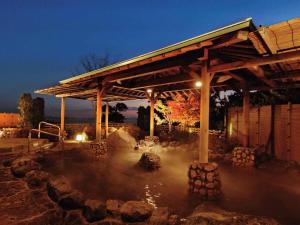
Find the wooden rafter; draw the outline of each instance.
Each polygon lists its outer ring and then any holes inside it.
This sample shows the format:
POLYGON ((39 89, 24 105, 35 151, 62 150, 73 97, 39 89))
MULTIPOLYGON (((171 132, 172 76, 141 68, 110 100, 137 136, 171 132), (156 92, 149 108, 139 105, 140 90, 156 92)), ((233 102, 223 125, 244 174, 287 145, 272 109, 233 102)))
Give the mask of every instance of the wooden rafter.
POLYGON ((134 89, 150 88, 164 86, 174 84, 186 83, 195 80, 195 79, 188 77, 190 76, 185 75, 182 75, 178 76, 170 76, 163 78, 146 81, 140 82, 130 87, 131 89, 136 90, 134 89))

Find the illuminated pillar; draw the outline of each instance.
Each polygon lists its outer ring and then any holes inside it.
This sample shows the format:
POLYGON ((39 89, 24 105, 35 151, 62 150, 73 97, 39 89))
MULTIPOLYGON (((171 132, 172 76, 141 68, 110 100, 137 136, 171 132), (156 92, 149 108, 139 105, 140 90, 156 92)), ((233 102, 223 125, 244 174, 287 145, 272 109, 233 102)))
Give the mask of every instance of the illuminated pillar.
POLYGON ((153 92, 152 95, 150 98, 150 137, 153 137, 154 135, 154 108, 155 100, 153 96, 153 92))
POLYGON ((60 125, 61 129, 61 135, 64 135, 65 125, 65 100, 63 96, 61 99, 61 119, 60 117, 61 121, 60 125))
POLYGON ((102 115, 102 93, 100 88, 99 87, 97 91, 97 95, 96 112, 96 140, 97 142, 101 142, 101 131, 102 115))
POLYGON ((108 136, 108 128, 109 114, 109 104, 110 103, 106 102, 106 106, 105 119, 105 133, 106 139, 108 136))
POLYGON ((199 159, 200 163, 207 163, 208 161, 208 152, 209 132, 209 116, 210 96, 210 79, 211 81, 210 75, 207 71, 207 64, 205 63, 206 64, 202 67, 201 76, 202 83, 201 92, 200 115, 200 140, 199 159))
POLYGON ((244 86, 243 89, 243 146, 245 147, 249 147, 249 123, 250 105, 250 95, 249 90, 247 86, 244 86))

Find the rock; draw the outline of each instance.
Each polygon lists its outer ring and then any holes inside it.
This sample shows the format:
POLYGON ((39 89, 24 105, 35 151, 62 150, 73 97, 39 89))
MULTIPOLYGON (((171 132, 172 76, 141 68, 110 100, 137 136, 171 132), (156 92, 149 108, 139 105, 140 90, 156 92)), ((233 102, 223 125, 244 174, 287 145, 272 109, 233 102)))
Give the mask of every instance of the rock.
POLYGON ((58 222, 57 220, 55 224, 70 225, 88 225, 88 224, 82 216, 81 211, 79 210, 71 210, 73 211, 69 211, 66 215, 64 219, 63 223, 56 223, 58 222))
POLYGON ((127 222, 142 222, 148 219, 151 215, 153 211, 153 206, 149 204, 142 201, 129 201, 122 205, 122 206, 120 210, 122 219, 123 220, 127 222))
POLYGON ((157 225, 163 225, 168 224, 168 221, 170 214, 168 207, 161 207, 154 210, 151 217, 150 218, 150 224, 157 225))
POLYGON ((93 222, 101 220, 105 218, 107 214, 106 211, 106 204, 99 200, 93 200, 89 199, 85 201, 83 211, 83 215, 86 219, 89 222, 93 222))
POLYGON ((48 193, 49 197, 54 201, 57 202, 65 195, 71 194, 73 190, 72 189, 70 184, 66 178, 62 176, 58 177, 52 178, 50 178, 47 185, 48 193))
POLYGON ((178 215, 172 215, 169 217, 168 224, 169 225, 179 225, 180 222, 179 217, 178 215))
POLYGON ((30 171, 34 170, 38 170, 40 169, 40 165, 33 160, 29 157, 24 156, 19 158, 18 158, 13 161, 11 165, 11 170, 14 176, 15 175, 17 177, 23 177, 30 171))
MULTIPOLYGON (((107 218, 101 221, 96 223, 95 225, 121 225, 125 224, 121 221, 117 219, 111 218, 107 218)), ((92 224, 94 225, 94 223, 92 224)))
POLYGON ((143 153, 139 161, 139 165, 143 168, 147 170, 155 170, 159 169, 161 165, 160 164, 160 157, 154 153, 145 152, 147 153, 143 153))
POLYGON ((43 163, 45 161, 45 157, 43 152, 36 152, 36 153, 30 156, 32 160, 38 163, 43 163))
POLYGON ((212 163, 208 163, 204 165, 204 170, 208 172, 210 172, 216 170, 218 166, 216 165, 218 164, 212 163))
POLYGON ((63 195, 62 196, 59 201, 59 204, 63 209, 68 210, 81 209, 83 207, 84 203, 84 199, 82 193, 80 193, 80 192, 76 190, 69 194, 63 195))
POLYGON ((111 200, 111 199, 106 201, 106 206, 107 212, 111 215, 116 216, 120 215, 120 210, 121 206, 125 203, 123 201, 117 200, 111 200))
POLYGON ((252 167, 255 165, 256 157, 256 149, 254 149, 243 147, 235 147, 232 153, 232 162, 234 166, 245 166, 252 167))
POLYGON ((6 159, 2 160, 2 163, 4 167, 10 167, 14 159, 6 159))
POLYGON ((37 170, 33 170, 33 171, 28 172, 25 177, 25 179, 29 188, 33 189, 38 188, 44 187, 46 184, 49 178, 49 174, 46 172, 37 170))
POLYGON ((184 225, 188 225, 201 224, 206 225, 210 224, 215 225, 223 225, 227 224, 234 225, 245 225, 243 224, 252 225, 256 225, 260 224, 269 225, 279 225, 279 223, 273 219, 264 217, 242 214, 234 212, 226 211, 218 207, 211 203, 206 202, 199 205, 183 224, 184 225))

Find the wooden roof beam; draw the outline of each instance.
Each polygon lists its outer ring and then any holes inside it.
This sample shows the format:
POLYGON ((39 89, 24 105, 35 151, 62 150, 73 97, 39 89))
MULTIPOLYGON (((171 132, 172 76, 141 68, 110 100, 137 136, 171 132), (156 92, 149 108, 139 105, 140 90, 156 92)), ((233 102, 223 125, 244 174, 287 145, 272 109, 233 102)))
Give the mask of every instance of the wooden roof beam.
POLYGON ((217 49, 230 46, 231 45, 235 44, 248 40, 248 36, 249 32, 247 31, 243 31, 241 30, 237 32, 232 36, 228 38, 227 36, 221 43, 220 43, 209 48, 212 49, 217 49))
POLYGON ((195 80, 195 79, 188 77, 190 76, 182 75, 178 76, 174 75, 176 76, 171 76, 159 79, 149 80, 151 81, 145 81, 138 83, 131 87, 130 87, 132 90, 146 88, 151 88, 156 87, 169 85, 174 84, 186 83, 195 80))
POLYGON ((227 71, 229 72, 225 72, 234 79, 240 82, 241 83, 245 83, 246 82, 245 78, 242 77, 232 72, 231 72, 227 71))
POLYGON ((179 69, 180 67, 179 65, 175 66, 166 67, 166 65, 162 64, 158 66, 154 66, 150 68, 137 70, 138 71, 126 74, 110 75, 109 75, 101 82, 105 83, 110 82, 114 82, 132 79, 145 76, 152 75, 156 73, 162 73, 170 70, 179 69))
POLYGON ((227 71, 240 69, 247 68, 255 66, 258 66, 272 64, 289 61, 294 60, 299 60, 300 58, 300 50, 296 50, 298 51, 284 53, 276 55, 274 55, 252 59, 250 59, 246 61, 236 61, 234 62, 211 66, 208 68, 208 72, 211 73, 223 72, 227 71))
POLYGON ((269 79, 273 80, 280 80, 295 79, 300 79, 300 70, 294 70, 296 71, 284 72, 285 73, 272 74, 272 78, 269 79))
POLYGON ((253 66, 253 67, 246 68, 250 71, 258 78, 264 82, 264 83, 273 88, 276 87, 276 83, 272 80, 269 80, 266 76, 264 71, 261 67, 257 66, 253 66))
POLYGON ((56 97, 74 97, 82 95, 96 94, 97 90, 98 89, 87 89, 89 90, 80 91, 72 92, 61 94, 57 94, 56 97))
POLYGON ((138 99, 145 99, 145 97, 133 95, 133 94, 116 93, 110 91, 106 92, 107 95, 109 95, 117 97, 133 98, 138 99))

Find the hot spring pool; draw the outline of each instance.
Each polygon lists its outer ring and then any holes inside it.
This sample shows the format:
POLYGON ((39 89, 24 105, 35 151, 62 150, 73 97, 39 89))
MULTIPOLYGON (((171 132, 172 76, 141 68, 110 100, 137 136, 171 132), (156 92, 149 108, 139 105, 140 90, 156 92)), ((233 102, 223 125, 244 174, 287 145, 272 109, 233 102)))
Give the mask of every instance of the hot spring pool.
MULTIPOLYGON (((157 207, 168 206, 175 213, 184 217, 190 214, 197 205, 201 203, 201 200, 195 196, 188 193, 188 182, 187 173, 190 162, 196 157, 196 153, 188 152, 172 152, 160 154, 162 163, 162 167, 159 171, 153 172, 146 172, 136 166, 137 163, 142 153, 131 151, 125 151, 109 155, 106 159, 96 160, 91 154, 87 154, 87 149, 74 149, 66 151, 63 156, 61 153, 53 153, 49 155, 43 164, 43 169, 54 175, 63 175, 69 179, 74 188, 78 189, 88 198, 92 198, 104 200, 111 199, 117 199, 125 201, 130 200, 144 200, 157 207)), ((300 220, 299 208, 298 207, 300 200, 300 176, 283 174, 272 174, 263 170, 235 168, 228 164, 220 164, 220 172, 223 192, 225 196, 216 204, 225 209, 248 214, 268 216, 274 217, 285 224, 298 224, 300 220)))

